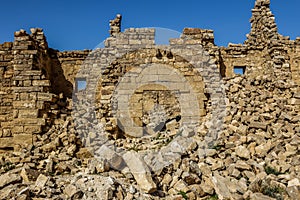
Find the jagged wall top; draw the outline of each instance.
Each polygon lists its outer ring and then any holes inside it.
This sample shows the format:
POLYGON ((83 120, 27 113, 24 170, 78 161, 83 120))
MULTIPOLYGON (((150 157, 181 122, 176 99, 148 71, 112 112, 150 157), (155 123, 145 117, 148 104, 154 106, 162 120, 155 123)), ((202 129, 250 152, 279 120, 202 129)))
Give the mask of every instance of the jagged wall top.
POLYGON ((251 24, 251 32, 247 35, 247 39, 244 43, 251 46, 262 46, 266 47, 272 40, 276 40, 280 38, 275 20, 275 18, 270 9, 270 0, 256 0, 254 9, 252 9, 252 16, 250 20, 251 24))
POLYGON ((115 35, 121 32, 121 22, 122 18, 121 14, 117 14, 115 19, 109 21, 110 28, 109 32, 111 37, 112 36, 117 36, 115 35))

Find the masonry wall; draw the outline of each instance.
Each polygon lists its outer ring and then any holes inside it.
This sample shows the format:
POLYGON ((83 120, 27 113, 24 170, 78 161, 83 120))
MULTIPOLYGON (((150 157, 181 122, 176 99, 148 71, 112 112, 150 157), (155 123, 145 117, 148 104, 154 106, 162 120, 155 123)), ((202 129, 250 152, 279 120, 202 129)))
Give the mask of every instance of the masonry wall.
POLYGON ((61 65, 57 65, 57 59, 56 52, 49 48, 42 29, 31 29, 31 34, 28 34, 23 30, 15 32, 15 39, 13 43, 5 43, 0 46, 1 59, 0 61, 1 83, 0 96, 1 100, 0 121, 0 149, 21 149, 33 144, 36 139, 37 135, 47 130, 59 112, 55 111, 58 107, 52 104, 58 100, 57 94, 61 92, 68 94, 66 89, 68 85, 62 72, 58 70, 61 65), (61 74, 56 74, 58 72, 61 74))
POLYGON ((57 52, 56 54, 58 59, 56 63, 56 66, 61 66, 58 68, 60 69, 55 71, 56 75, 56 76, 63 75, 64 77, 65 78, 61 79, 63 81, 57 81, 59 80, 54 81, 56 84, 55 88, 59 87, 59 86, 63 85, 64 91, 59 91, 62 92, 67 96, 72 98, 72 93, 76 88, 76 75, 79 71, 85 60, 91 51, 89 50, 84 50, 82 51, 75 51, 57 52))
POLYGON ((289 55, 290 53, 290 58, 291 68, 293 82, 294 80, 299 86, 300 84, 300 38, 298 38, 294 41, 294 45, 290 48, 289 55))
MULTIPOLYGON (((300 39, 298 38, 294 41, 278 33, 274 17, 270 10, 270 2, 257 0, 252 11, 251 30, 244 44, 231 44, 227 47, 219 47, 214 44, 214 36, 213 31, 194 28, 185 28, 180 38, 170 39, 170 45, 155 45, 155 29, 140 29, 130 28, 121 33, 120 24, 121 16, 117 17, 111 28, 111 36, 105 40, 105 47, 96 50, 68 51, 62 52, 49 48, 42 29, 31 29, 31 34, 27 34, 24 30, 15 32, 15 41, 0 44, 0 149, 21 148, 23 144, 31 144, 36 140, 35 135, 42 134, 53 124, 55 118, 59 117, 61 106, 56 104, 59 95, 62 99, 71 98, 77 87, 76 79, 85 79, 88 85, 93 85, 80 93, 84 98, 96 101, 97 119, 104 123, 106 130, 114 132, 118 123, 114 115, 113 96, 123 76, 132 71, 142 73, 148 69, 154 69, 144 77, 145 81, 154 77, 153 84, 134 92, 136 98, 129 101, 133 105, 130 111, 136 124, 141 125, 145 124, 142 116, 146 114, 142 108, 147 106, 140 102, 146 98, 150 101, 155 95, 165 103, 164 96, 169 96, 172 101, 167 107, 180 103, 179 99, 175 99, 174 93, 178 92, 185 93, 174 87, 171 93, 165 87, 157 86, 156 82, 163 82, 164 68, 166 74, 168 67, 187 79, 197 95, 195 100, 200 108, 198 114, 202 117, 211 111, 207 106, 210 101, 217 101, 222 93, 218 88, 217 82, 221 81, 220 77, 225 79, 235 76, 234 67, 242 67, 246 69, 244 76, 254 80, 258 77, 263 79, 270 75, 275 79, 300 85, 300 39), (203 64, 200 63, 205 56, 209 58, 203 64)), ((177 112, 175 107, 172 112, 174 118, 177 112)), ((192 119, 195 115, 187 115, 187 118, 192 119)), ((298 100, 294 100, 294 104, 298 105, 298 100)), ((179 78, 173 74, 173 79, 179 78)), ((65 106, 64 102, 59 104, 65 106)))
MULTIPOLYGON (((8 121, 12 121, 13 119, 13 90, 12 88, 13 84, 13 80, 12 80, 14 73, 12 61, 13 59, 12 51, 13 43, 9 42, 5 43, 0 45, 0 138, 5 138, 10 137, 12 136, 11 131, 12 127, 11 124, 7 123, 8 121)), ((2 144, 0 142, 0 149, 2 144)))

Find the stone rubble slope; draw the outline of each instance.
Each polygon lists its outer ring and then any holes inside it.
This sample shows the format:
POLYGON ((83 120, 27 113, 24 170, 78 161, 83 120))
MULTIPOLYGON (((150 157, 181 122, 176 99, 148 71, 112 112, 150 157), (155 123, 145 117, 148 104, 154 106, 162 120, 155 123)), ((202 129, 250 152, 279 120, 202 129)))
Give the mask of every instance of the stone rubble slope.
POLYGON ((135 150, 129 151, 126 156, 127 169, 119 172, 111 168, 111 161, 94 158, 88 148, 82 148, 81 141, 74 130, 74 124, 69 116, 66 121, 58 119, 48 132, 41 137, 39 142, 26 151, 1 156, 0 199, 14 198, 19 199, 69 199, 162 199, 207 199, 211 198, 226 199, 300 199, 300 122, 298 113, 300 97, 297 87, 288 81, 278 79, 274 76, 262 73, 253 80, 244 76, 236 76, 225 80, 226 100, 226 113, 224 129, 213 145, 208 148, 202 148, 203 134, 208 127, 203 126, 201 132, 195 133, 192 137, 194 143, 172 164, 157 172, 149 173, 147 167, 143 161, 135 160, 135 150), (133 168, 139 168, 139 175, 129 170, 133 168))

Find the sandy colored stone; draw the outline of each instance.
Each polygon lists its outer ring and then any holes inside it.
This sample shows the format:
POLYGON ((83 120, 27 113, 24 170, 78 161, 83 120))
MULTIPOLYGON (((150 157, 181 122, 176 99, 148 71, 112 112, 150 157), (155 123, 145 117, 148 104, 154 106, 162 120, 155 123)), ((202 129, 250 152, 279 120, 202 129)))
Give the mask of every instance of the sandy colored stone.
POLYGON ((145 163, 139 156, 136 152, 130 151, 126 153, 125 153, 123 157, 126 163, 134 177, 138 184, 140 188, 144 191, 148 193, 152 193, 152 192, 156 191, 156 186, 152 179, 151 173, 148 167, 145 163))

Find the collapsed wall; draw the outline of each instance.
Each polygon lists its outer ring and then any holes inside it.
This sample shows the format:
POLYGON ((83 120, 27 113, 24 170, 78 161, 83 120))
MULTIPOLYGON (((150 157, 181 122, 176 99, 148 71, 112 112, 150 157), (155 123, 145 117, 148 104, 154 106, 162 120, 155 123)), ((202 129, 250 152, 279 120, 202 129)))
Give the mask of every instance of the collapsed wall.
POLYGON ((267 199, 267 195, 277 198, 297 198, 300 194, 299 186, 300 102, 300 39, 292 40, 279 34, 268 0, 257 0, 252 11, 251 30, 244 44, 231 44, 227 47, 215 46, 213 31, 194 28, 185 28, 180 38, 170 39, 170 45, 155 45, 155 30, 147 28, 131 28, 121 32, 121 16, 117 15, 116 19, 110 21, 110 37, 105 40, 105 47, 93 50, 59 52, 48 47, 46 39, 41 29, 32 29, 29 35, 23 30, 16 32, 14 42, 0 44, 0 153, 16 152, 0 158, 1 173, 12 165, 17 166, 16 170, 5 173, 1 178, 18 174, 22 167, 21 178, 4 181, 0 186, 7 198, 17 193, 8 189, 14 183, 35 184, 39 189, 27 189, 27 196, 44 197, 81 198, 83 193, 92 198, 101 197, 104 192, 107 199, 144 198, 150 193, 155 200, 165 196, 171 199, 187 196, 191 199, 202 198, 217 194, 220 199, 267 199), (101 177, 109 186, 105 189, 101 188, 93 194, 95 184, 85 188, 86 181, 81 172, 88 174, 107 172, 118 180, 111 180, 101 177), (75 178, 66 177, 62 180, 54 175, 76 174, 75 178), (136 192, 132 187, 140 188, 136 192))
POLYGON ((53 106, 59 99, 58 95, 61 93, 66 96, 71 96, 73 91, 72 84, 66 80, 57 57, 57 52, 48 48, 47 42, 42 29, 31 29, 31 34, 28 34, 23 30, 15 32, 15 39, 13 43, 4 43, 1 47, 1 110, 0 114, 1 116, 0 128, 1 132, 0 145, 0 149, 12 149, 19 150, 33 144, 37 140, 36 135, 47 131, 52 124, 54 120, 61 111, 58 111, 60 106, 53 106))
MULTIPOLYGON (((278 33, 274 17, 270 10, 270 1, 257 1, 252 11, 253 15, 250 21, 252 25, 251 32, 247 35, 247 39, 244 44, 231 44, 227 47, 218 47, 214 45, 213 31, 187 28, 180 39, 171 39, 169 46, 158 46, 154 44, 155 30, 147 29, 128 29, 124 33, 120 32, 121 17, 111 22, 111 37, 106 40, 106 47, 96 53, 107 56, 107 60, 95 59, 96 51, 91 56, 91 51, 87 50, 82 51, 60 52, 48 48, 46 40, 41 29, 32 29, 31 36, 23 31, 16 32, 14 43, 5 43, 1 45, 1 81, 2 87, 1 100, 1 128, 2 148, 12 148, 13 144, 10 138, 16 135, 27 137, 28 142, 32 141, 30 134, 42 132, 42 127, 46 125, 46 116, 41 116, 47 112, 44 103, 51 100, 51 93, 58 94, 63 93, 66 97, 71 98, 73 91, 77 91, 78 87, 77 81, 82 80, 92 84, 98 84, 97 94, 93 98, 98 98, 98 103, 105 101, 109 94, 101 95, 100 93, 112 92, 115 88, 110 87, 107 91, 105 81, 111 81, 112 74, 116 74, 115 81, 118 81, 118 77, 130 70, 127 66, 139 59, 145 59, 144 63, 149 62, 163 64, 178 66, 185 65, 176 62, 177 57, 172 55, 171 49, 177 48, 181 56, 189 53, 183 49, 192 44, 202 45, 207 52, 215 59, 221 77, 231 77, 235 75, 235 69, 240 69, 249 77, 255 77, 265 71, 279 77, 285 76, 299 85, 300 62, 298 54, 300 47, 299 39, 292 41, 278 33), (112 67, 102 75, 107 76, 107 80, 97 83, 95 78, 86 78, 88 71, 82 76, 80 69, 89 64, 84 62, 86 58, 92 59, 93 64, 98 61, 104 65, 97 68, 102 69, 113 61, 112 67), (161 51, 165 53, 168 60, 164 60, 161 51), (183 43, 186 37, 191 42, 183 43), (118 58, 114 55, 124 55, 118 58), (145 54, 145 58, 138 57, 145 54), (120 75, 118 71, 123 71, 120 75), (32 118, 31 123, 28 118, 32 118), (274 65, 269 62, 274 62, 274 65)), ((115 129, 117 124, 116 120, 109 117, 111 112, 107 105, 105 103, 100 106, 100 113, 99 120, 112 125, 109 129, 115 129)), ((198 75, 200 82, 194 82, 202 91, 199 100, 204 101, 198 105, 201 107, 200 116, 207 112, 204 108, 207 94, 203 92, 205 85, 201 83, 201 74, 198 75)), ((143 115, 137 113, 144 112, 140 109, 136 114, 134 121, 141 125, 143 120, 139 119, 143 115)), ((95 70, 95 77, 103 72, 95 70)), ((85 93, 91 95, 91 90, 85 93)), ((136 64, 141 65, 141 60, 136 64)), ((182 62, 182 58, 177 58, 182 62)))

